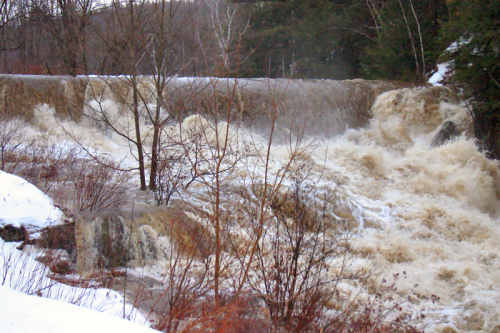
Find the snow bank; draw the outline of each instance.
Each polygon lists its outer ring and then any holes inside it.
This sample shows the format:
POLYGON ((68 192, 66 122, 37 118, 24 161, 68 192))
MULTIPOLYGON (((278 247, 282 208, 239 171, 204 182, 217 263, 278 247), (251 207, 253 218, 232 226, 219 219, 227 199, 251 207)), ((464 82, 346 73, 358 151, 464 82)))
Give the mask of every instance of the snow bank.
MULTIPOLYGON (((42 253, 28 245, 23 252, 16 249, 18 243, 4 242, 0 237, 0 319, 2 332, 86 332, 94 330, 99 332, 108 330, 115 332, 114 328, 121 332, 150 332, 154 331, 137 325, 149 325, 148 320, 131 305, 125 302, 124 298, 118 292, 102 288, 79 288, 56 282, 49 277, 50 270, 34 258, 42 253), (133 324, 122 319, 124 316, 138 324, 133 324), (38 295, 42 298, 28 295, 38 295)), ((60 222, 62 214, 58 208, 54 207, 51 199, 32 184, 17 176, 0 171, 0 226, 10 224, 18 227, 22 225, 33 231, 60 222)))
MULTIPOLYGON (((142 325, 149 325, 148 319, 142 315, 139 311, 130 304, 126 303, 122 295, 115 291, 103 288, 83 288, 71 286, 57 282, 49 278, 50 270, 44 265, 35 259, 36 255, 43 254, 28 245, 23 252, 16 249, 17 243, 10 242, 6 243, 0 237, 0 287, 7 288, 29 295, 35 295, 68 303, 95 311, 103 312, 109 315, 123 318, 124 316, 129 320, 142 325)), ((0 297, 0 309, 7 299, 0 297)), ((1 316, 0 322, 3 322, 1 316)), ((25 332, 31 332, 30 329, 25 332)))
POLYGON ((152 333, 158 331, 115 317, 59 301, 26 295, 2 286, 0 286, 0 319, 3 333, 21 333, 26 332, 49 333, 64 333, 68 332, 77 333, 100 332, 118 332, 125 333, 129 332, 140 333, 152 333))
POLYGON ((62 215, 61 211, 57 208, 53 206, 52 200, 35 186, 20 177, 1 171, 0 172, 0 226, 10 224, 18 227, 23 225, 29 229, 39 229, 51 225, 58 224, 62 215))

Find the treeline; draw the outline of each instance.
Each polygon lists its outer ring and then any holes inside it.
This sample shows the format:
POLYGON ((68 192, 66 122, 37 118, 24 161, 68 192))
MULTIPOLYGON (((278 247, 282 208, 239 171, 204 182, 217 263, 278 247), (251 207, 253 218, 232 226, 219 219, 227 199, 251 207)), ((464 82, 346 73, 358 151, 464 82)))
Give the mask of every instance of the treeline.
POLYGON ((436 68, 437 62, 450 61, 451 80, 470 97, 478 135, 487 149, 500 156, 499 134, 500 50, 500 3, 496 0, 272 0, 265 1, 249 0, 111 0, 104 2, 95 0, 0 0, 0 73, 62 74, 155 74, 160 67, 163 74, 176 75, 253 77, 327 78, 344 79, 359 77, 371 79, 399 80, 424 83, 436 68))
POLYGON ((405 0, 315 0, 309 1, 289 0, 287 1, 270 1, 254 7, 251 17, 251 28, 246 40, 249 47, 255 51, 251 61, 248 65, 248 74, 278 76, 330 78, 344 78, 361 77, 422 81, 435 65, 437 57, 443 48, 437 41, 441 25, 449 19, 445 0, 421 0, 417 1, 405 0))
MULTIPOLYGON (((452 41, 466 33, 457 31, 458 26, 466 29, 463 18, 474 2, 486 14, 500 5, 490 0, 459 1, 441 0, 281 0, 195 0, 191 1, 141 0, 110 0, 106 2, 94 0, 0 0, 0 72, 7 73, 93 74, 123 74, 131 70, 123 64, 132 52, 141 55, 136 68, 142 74, 153 74, 154 58, 150 40, 162 30, 170 58, 168 66, 175 73, 189 75, 217 75, 344 79, 357 77, 424 82, 436 67, 437 60, 452 41), (158 15, 163 9, 169 15, 158 15)), ((492 12, 493 25, 498 25, 496 13, 492 12)))
POLYGON ((130 66, 122 64, 135 52, 138 57, 137 70, 142 74, 153 74, 154 60, 151 40, 161 29, 170 55, 168 66, 172 73, 187 75, 217 75, 344 79, 358 77, 406 80, 423 82, 436 65, 436 60, 446 46, 439 39, 442 25, 448 21, 450 15, 446 0, 273 0, 267 1, 245 0, 173 0, 112 0, 104 2, 97 0, 1 0, 0 44, 0 71, 6 73, 91 74, 122 74, 130 71, 130 66), (164 9, 169 15, 158 15, 164 9))
POLYGON ((238 31, 239 17, 237 8, 230 8, 223 0, 211 1, 150 1, 142 0, 110 1, 104 6, 101 1, 91 0, 0 0, 0 72, 7 73, 53 74, 125 74, 133 72, 140 74, 150 74, 154 73, 156 47, 168 48, 168 60, 163 67, 171 74, 188 75, 207 75, 215 73, 225 50, 220 48, 225 44, 224 38, 229 38, 228 42, 233 42, 237 35, 226 36, 228 31, 231 35, 238 31), (227 9, 231 17, 225 15, 227 9), (158 45, 158 40, 162 40, 162 45, 158 45))

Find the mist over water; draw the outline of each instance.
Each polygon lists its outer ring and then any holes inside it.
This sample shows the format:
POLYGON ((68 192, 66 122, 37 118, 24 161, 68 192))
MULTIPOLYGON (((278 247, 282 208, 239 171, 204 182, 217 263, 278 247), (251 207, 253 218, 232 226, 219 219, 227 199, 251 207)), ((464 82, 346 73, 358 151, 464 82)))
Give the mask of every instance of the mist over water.
MULTIPOLYGON (((257 79, 253 80, 222 80, 210 89, 226 89, 229 82, 238 84, 239 102, 247 112, 228 127, 223 121, 219 123, 219 136, 229 127, 231 143, 236 150, 245 147, 247 160, 240 162, 235 184, 246 177, 263 175, 262 159, 265 155, 270 126, 269 113, 279 112, 276 131, 271 151, 271 169, 274 173, 288 161, 291 147, 299 146, 302 160, 311 172, 311 184, 334 192, 338 210, 334 214, 345 216, 353 222, 351 245, 356 257, 351 269, 363 267, 372 271, 370 282, 375 288, 395 274, 405 272, 406 278, 397 281, 397 287, 403 300, 404 310, 414 317, 421 310, 427 318, 417 321, 429 332, 439 332, 447 326, 459 332, 477 331, 490 333, 500 322, 500 183, 499 163, 488 159, 478 149, 471 135, 472 120, 465 107, 445 87, 393 89, 390 83, 360 81, 270 80, 257 79), (445 121, 453 121, 461 134, 440 145, 432 146, 433 139, 445 121)), ((26 136, 39 138, 51 143, 72 142, 69 133, 85 145, 130 165, 134 165, 129 144, 108 128, 84 117, 75 121, 59 114, 48 98, 39 103, 33 101, 33 117, 27 121, 26 136)), ((122 130, 133 136, 132 120, 116 93, 127 88, 117 81, 112 87, 94 78, 87 83, 82 113, 105 109, 122 130)), ((197 91, 210 84, 210 79, 177 78, 171 82, 172 100, 185 100, 182 128, 193 129, 210 126, 210 118, 200 112, 199 105, 189 91, 195 82, 197 91)), ((360 294, 368 293, 369 286, 347 286, 342 290, 347 295, 357 288, 360 294)), ((147 119, 143 119, 144 141, 152 140, 147 119)), ((165 128, 175 134, 179 124, 173 123, 165 128)), ((4 85, 2 90, 5 94, 10 88, 4 85)))

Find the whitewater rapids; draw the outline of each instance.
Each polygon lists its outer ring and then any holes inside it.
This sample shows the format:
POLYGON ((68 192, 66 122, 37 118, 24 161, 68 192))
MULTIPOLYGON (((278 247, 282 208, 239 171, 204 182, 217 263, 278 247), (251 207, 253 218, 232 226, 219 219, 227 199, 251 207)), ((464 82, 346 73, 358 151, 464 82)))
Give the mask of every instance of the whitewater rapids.
MULTIPOLYGON (((303 158, 316 177, 316 185, 335 190, 338 203, 338 214, 351 219, 355 226, 350 244, 356 258, 351 265, 353 270, 362 268, 371 271, 370 285, 375 289, 396 273, 405 275, 397 281, 397 291, 404 299, 404 311, 416 318, 417 313, 425 314, 425 319, 415 320, 427 332, 493 332, 500 327, 500 197, 500 179, 499 162, 487 159, 478 149, 471 135, 471 119, 465 107, 444 87, 391 89, 377 85, 370 88, 350 82, 328 81, 255 81, 247 80, 245 88, 257 97, 253 104, 246 101, 248 107, 259 108, 266 93, 273 92, 286 102, 286 111, 279 121, 278 138, 271 148, 271 170, 277 170, 289 159, 290 145, 285 138, 298 136, 297 129, 303 129, 303 158), (462 135, 434 148, 431 143, 441 124, 452 119, 462 135)), ((71 142, 68 133, 79 139, 81 143, 128 165, 134 164, 129 145, 108 129, 99 128, 95 123, 85 118, 75 121, 58 116, 56 108, 48 103, 33 103, 33 118, 26 123, 26 135, 42 138, 49 143, 71 142)), ((248 146, 256 150, 248 156, 265 155, 267 130, 265 121, 258 119, 250 125, 244 122, 230 125, 220 123, 220 133, 229 128, 231 141, 235 149, 248 146)), ((84 110, 107 109, 124 131, 131 129, 130 120, 110 91, 102 94, 100 99, 95 99, 95 88, 99 84, 90 82, 86 88, 84 110)), ((207 119, 195 113, 185 118, 183 124, 187 129, 206 126, 207 119)), ((263 167, 240 169, 234 179, 236 183, 251 173, 263 174, 263 167)), ((346 286, 342 292, 360 295, 369 292, 370 286, 346 286)), ((197 79, 177 79, 176 90, 197 79)), ((151 134, 146 130, 144 140, 150 140, 151 134)))

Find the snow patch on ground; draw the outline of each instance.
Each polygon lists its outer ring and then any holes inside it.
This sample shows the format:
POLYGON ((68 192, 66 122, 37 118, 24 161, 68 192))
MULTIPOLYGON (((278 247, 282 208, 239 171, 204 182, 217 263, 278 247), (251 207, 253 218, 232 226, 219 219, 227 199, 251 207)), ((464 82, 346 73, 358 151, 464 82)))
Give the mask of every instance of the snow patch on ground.
MULTIPOLYGON (((94 287, 88 288, 73 287, 56 281, 50 278, 52 274, 48 267, 34 259, 44 252, 27 245, 23 252, 16 248, 20 243, 5 242, 0 237, 0 320, 2 333, 12 333, 31 332, 48 333, 71 332, 75 333, 92 331, 101 332, 157 332, 142 325, 150 325, 149 321, 131 305, 127 303, 122 295, 112 290, 94 287), (122 319, 134 320, 135 324, 122 319)), ((51 199, 32 184, 17 176, 0 171, 0 227, 4 225, 24 226, 35 231, 61 222, 62 212, 54 206, 51 199)), ((64 253, 53 251, 52 256, 64 257, 64 253)))
POLYGON ((40 229, 50 225, 60 224, 62 213, 59 209, 53 206, 52 200, 35 186, 20 177, 1 171, 0 172, 0 227, 4 225, 10 224, 17 227, 23 225, 29 229, 40 229))
POLYGON ((446 74, 450 71, 450 68, 451 62, 444 62, 446 63, 441 63, 436 66, 438 66, 438 70, 429 78, 428 82, 433 85, 436 86, 441 86, 446 74))
MULTIPOLYGON (((150 325, 149 321, 135 308, 126 302, 122 295, 115 291, 103 288, 83 288, 70 286, 56 281, 49 277, 51 273, 47 267, 34 258, 44 253, 29 246, 24 252, 16 249, 18 243, 4 242, 0 237, 0 288, 7 288, 30 295, 36 295, 44 298, 57 300, 95 311, 102 312, 115 317, 125 318, 141 325, 150 325)), ((14 295, 4 292, 0 292, 0 322, 4 322, 2 316, 6 312, 1 310, 4 305, 12 303, 10 299, 5 297, 3 293, 14 295)), ((51 317, 56 317, 51 309, 47 309, 46 316, 49 322, 51 317)), ((26 330, 19 328, 18 332, 31 332, 35 330, 26 330)), ((29 309, 29 298, 25 298, 28 303, 24 305, 29 309)))
POLYGON ((126 333, 130 332, 139 333, 152 333, 158 331, 115 317, 109 316, 106 314, 78 307, 72 304, 68 304, 60 301, 26 295, 3 286, 0 286, 0 319, 3 333, 17 333, 26 332, 49 333, 64 333, 68 332, 77 333, 100 332, 119 332, 126 333))

